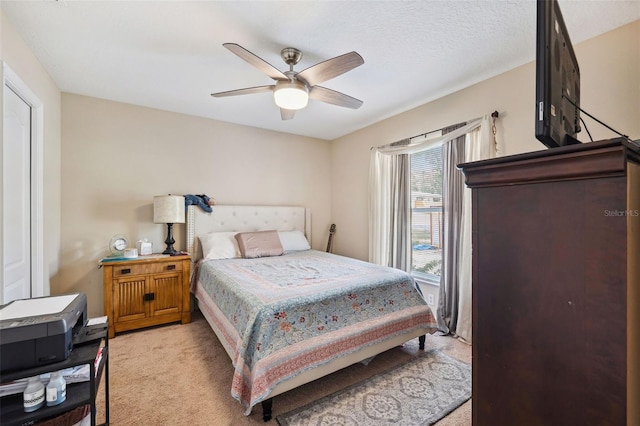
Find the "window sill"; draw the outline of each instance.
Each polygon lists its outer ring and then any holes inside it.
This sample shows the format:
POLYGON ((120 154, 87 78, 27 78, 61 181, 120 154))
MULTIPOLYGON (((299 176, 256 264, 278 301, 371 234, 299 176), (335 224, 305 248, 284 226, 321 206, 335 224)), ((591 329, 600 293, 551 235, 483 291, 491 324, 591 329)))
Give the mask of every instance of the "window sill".
POLYGON ((435 287, 439 287, 439 279, 438 281, 425 277, 414 275, 412 275, 415 281, 419 284, 430 285, 435 287))

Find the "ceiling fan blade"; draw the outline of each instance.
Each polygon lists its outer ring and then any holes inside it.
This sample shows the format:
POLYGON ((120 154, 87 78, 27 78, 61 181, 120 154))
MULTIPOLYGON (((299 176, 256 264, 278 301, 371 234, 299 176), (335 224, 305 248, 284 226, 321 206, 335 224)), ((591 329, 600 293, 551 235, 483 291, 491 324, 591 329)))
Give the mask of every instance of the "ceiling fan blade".
POLYGON ((320 86, 313 86, 309 93, 309 98, 316 100, 335 105, 353 109, 357 109, 364 103, 361 100, 354 98, 343 93, 339 92, 320 86))
POLYGON ((270 64, 254 54, 237 44, 233 43, 224 43, 223 46, 247 62, 255 67, 263 73, 275 80, 288 80, 287 76, 276 68, 270 64))
POLYGON ((293 119, 295 114, 296 110, 292 110, 281 108, 280 107, 281 116, 282 120, 288 120, 293 119))
POLYGON ((234 90, 215 93, 212 93, 211 96, 216 97, 223 97, 241 95, 259 93, 271 91, 275 88, 275 85, 268 85, 266 86, 260 86, 234 90))
POLYGON ((363 58, 356 52, 350 52, 340 56, 321 62, 306 69, 298 73, 296 77, 304 80, 310 86, 314 86, 330 79, 334 78, 363 64, 364 62, 363 58))

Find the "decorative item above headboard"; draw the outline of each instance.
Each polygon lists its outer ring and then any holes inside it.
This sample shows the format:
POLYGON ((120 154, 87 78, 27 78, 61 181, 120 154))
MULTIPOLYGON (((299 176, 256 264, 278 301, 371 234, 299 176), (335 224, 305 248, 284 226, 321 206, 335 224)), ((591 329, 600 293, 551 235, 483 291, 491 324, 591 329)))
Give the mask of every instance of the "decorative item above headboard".
POLYGON ((285 231, 298 230, 304 233, 307 239, 311 245, 311 210, 298 206, 254 206, 244 205, 240 206, 226 205, 213 205, 213 212, 207 213, 190 204, 187 208, 187 242, 186 249, 191 255, 194 262, 203 257, 198 236, 211 232, 247 232, 267 230, 285 231))

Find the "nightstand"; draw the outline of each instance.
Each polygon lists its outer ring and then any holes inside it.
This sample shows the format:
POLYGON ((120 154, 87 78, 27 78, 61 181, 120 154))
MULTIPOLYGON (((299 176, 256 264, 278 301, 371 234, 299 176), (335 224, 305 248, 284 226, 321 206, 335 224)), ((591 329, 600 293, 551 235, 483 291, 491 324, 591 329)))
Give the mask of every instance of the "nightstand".
POLYGON ((103 272, 104 312, 109 318, 109 338, 115 337, 115 333, 179 321, 183 324, 191 322, 190 301, 190 255, 173 256, 149 255, 133 259, 101 261, 103 272))

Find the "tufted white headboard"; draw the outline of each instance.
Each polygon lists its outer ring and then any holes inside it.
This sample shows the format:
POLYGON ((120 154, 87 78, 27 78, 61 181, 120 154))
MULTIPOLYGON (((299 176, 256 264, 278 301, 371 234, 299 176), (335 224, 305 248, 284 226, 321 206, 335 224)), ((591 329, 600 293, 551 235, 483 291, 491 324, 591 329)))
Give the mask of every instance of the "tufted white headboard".
POLYGON ((213 205, 213 213, 207 213, 197 206, 191 205, 187 209, 187 240, 186 249, 192 256, 194 262, 202 258, 202 251, 197 236, 211 232, 246 232, 268 230, 286 231, 297 230, 302 231, 311 245, 311 217, 310 210, 300 206, 249 206, 213 205))

